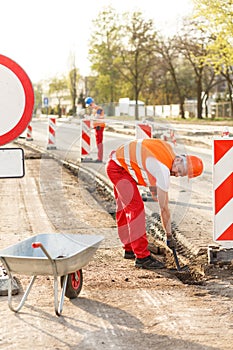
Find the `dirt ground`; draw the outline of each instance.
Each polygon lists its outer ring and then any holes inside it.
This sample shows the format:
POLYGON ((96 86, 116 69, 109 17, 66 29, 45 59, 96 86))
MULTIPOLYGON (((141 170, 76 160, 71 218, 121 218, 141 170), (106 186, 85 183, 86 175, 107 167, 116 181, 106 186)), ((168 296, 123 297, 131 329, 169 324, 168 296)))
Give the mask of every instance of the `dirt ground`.
MULTIPOLYGON (((103 235, 105 239, 93 258, 83 269, 83 285, 80 295, 75 299, 65 298, 62 315, 58 318, 54 311, 54 300, 53 276, 38 276, 25 304, 17 314, 8 308, 7 296, 0 296, 1 324, 0 349, 80 349, 84 350, 101 349, 134 349, 212 350, 232 350, 233 332, 233 282, 231 266, 213 267, 206 265, 206 257, 192 258, 196 269, 190 273, 197 274, 187 283, 183 283, 182 277, 169 268, 175 267, 172 255, 161 243, 150 238, 151 246, 163 248, 157 258, 165 262, 166 268, 157 272, 135 269, 133 260, 123 260, 123 252, 117 234, 115 221, 90 194, 79 177, 71 174, 54 160, 47 157, 38 159, 37 155, 26 151, 26 176, 21 179, 0 179, 1 197, 1 219, 0 250, 39 233, 83 233, 103 235)), ((21 299, 30 277, 15 275, 20 287, 19 293, 13 297, 13 302, 16 306, 21 299)))

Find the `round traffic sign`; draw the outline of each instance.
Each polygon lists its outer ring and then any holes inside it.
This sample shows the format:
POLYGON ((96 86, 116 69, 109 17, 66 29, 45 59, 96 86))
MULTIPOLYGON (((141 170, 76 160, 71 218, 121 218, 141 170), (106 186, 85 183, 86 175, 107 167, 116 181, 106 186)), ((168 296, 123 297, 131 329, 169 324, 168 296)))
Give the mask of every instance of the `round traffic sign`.
POLYGON ((25 130, 31 119, 34 105, 34 93, 31 81, 23 69, 15 62, 6 56, 0 55, 0 146, 10 142, 16 138, 25 130))

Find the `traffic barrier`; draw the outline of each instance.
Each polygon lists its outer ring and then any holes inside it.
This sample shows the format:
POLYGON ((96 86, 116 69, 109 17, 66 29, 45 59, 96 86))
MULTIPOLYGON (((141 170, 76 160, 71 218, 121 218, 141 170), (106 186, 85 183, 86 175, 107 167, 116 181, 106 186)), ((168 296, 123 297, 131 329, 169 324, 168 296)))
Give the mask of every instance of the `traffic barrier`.
POLYGON ((82 119, 84 120, 81 120, 81 160, 83 160, 83 156, 87 156, 90 152, 91 133, 91 120, 86 119, 82 119))
POLYGON ((171 129, 170 131, 170 135, 171 141, 174 145, 178 144, 176 143, 176 139, 175 135, 174 130, 171 129))
POLYGON ((226 125, 223 129, 221 136, 224 137, 229 137, 229 133, 230 135, 229 130, 229 129, 226 125))
POLYGON ((138 139, 151 138, 152 136, 152 126, 148 124, 144 123, 137 123, 136 126, 136 139, 138 139))
POLYGON ((54 117, 49 117, 49 121, 48 136, 48 142, 47 149, 56 149, 55 137, 56 125, 56 118, 54 117))
POLYGON ((32 141, 33 140, 32 135, 32 126, 29 124, 27 127, 26 140, 28 141, 32 141))
POLYGON ((161 139, 168 142, 172 142, 174 145, 175 147, 177 143, 174 131, 173 129, 168 130, 168 129, 164 131, 161 135, 161 139))
POLYGON ((233 215, 232 217, 233 209, 233 161, 232 163, 233 155, 233 138, 222 139, 220 138, 213 141, 213 178, 214 200, 214 241, 220 243, 226 247, 233 246, 233 215))
POLYGON ((161 139, 164 141, 169 141, 169 136, 165 130, 161 135, 161 139))

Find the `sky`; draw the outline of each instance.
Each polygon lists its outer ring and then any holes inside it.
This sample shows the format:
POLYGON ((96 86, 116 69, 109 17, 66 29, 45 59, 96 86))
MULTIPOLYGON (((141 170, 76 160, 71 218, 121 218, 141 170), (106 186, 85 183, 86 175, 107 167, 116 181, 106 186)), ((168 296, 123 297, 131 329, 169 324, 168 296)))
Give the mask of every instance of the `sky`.
POLYGON ((67 73, 70 69, 71 65, 71 57, 74 53, 76 60, 76 66, 84 77, 89 74, 88 49, 88 42, 90 38, 92 29, 92 22, 105 7, 110 5, 119 13, 137 10, 141 11, 146 18, 154 19, 155 27, 163 32, 174 33, 183 16, 190 14, 192 11, 192 0, 90 0, 87 2, 79 0, 0 0, 0 11, 1 15, 0 24, 0 54, 4 55, 10 58, 23 68, 33 83, 38 82, 43 79, 47 79, 67 73))

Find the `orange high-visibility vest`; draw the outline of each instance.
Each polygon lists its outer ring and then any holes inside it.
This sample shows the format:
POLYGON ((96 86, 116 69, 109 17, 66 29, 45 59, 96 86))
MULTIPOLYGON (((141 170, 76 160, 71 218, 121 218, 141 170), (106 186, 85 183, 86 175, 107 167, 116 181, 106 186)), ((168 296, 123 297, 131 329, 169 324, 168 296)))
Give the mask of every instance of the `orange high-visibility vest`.
POLYGON ((94 128, 98 126, 103 127, 105 127, 105 123, 102 121, 100 120, 104 118, 104 111, 102 107, 96 105, 93 109, 93 113, 94 117, 95 118, 98 120, 94 120, 93 123, 94 128))
POLYGON ((153 186, 160 185, 163 190, 167 191, 170 177, 170 171, 175 158, 175 154, 171 146, 167 142, 156 139, 137 139, 129 142, 121 146, 116 150, 115 159, 119 165, 120 165, 134 178, 138 185, 147 186, 153 186))

